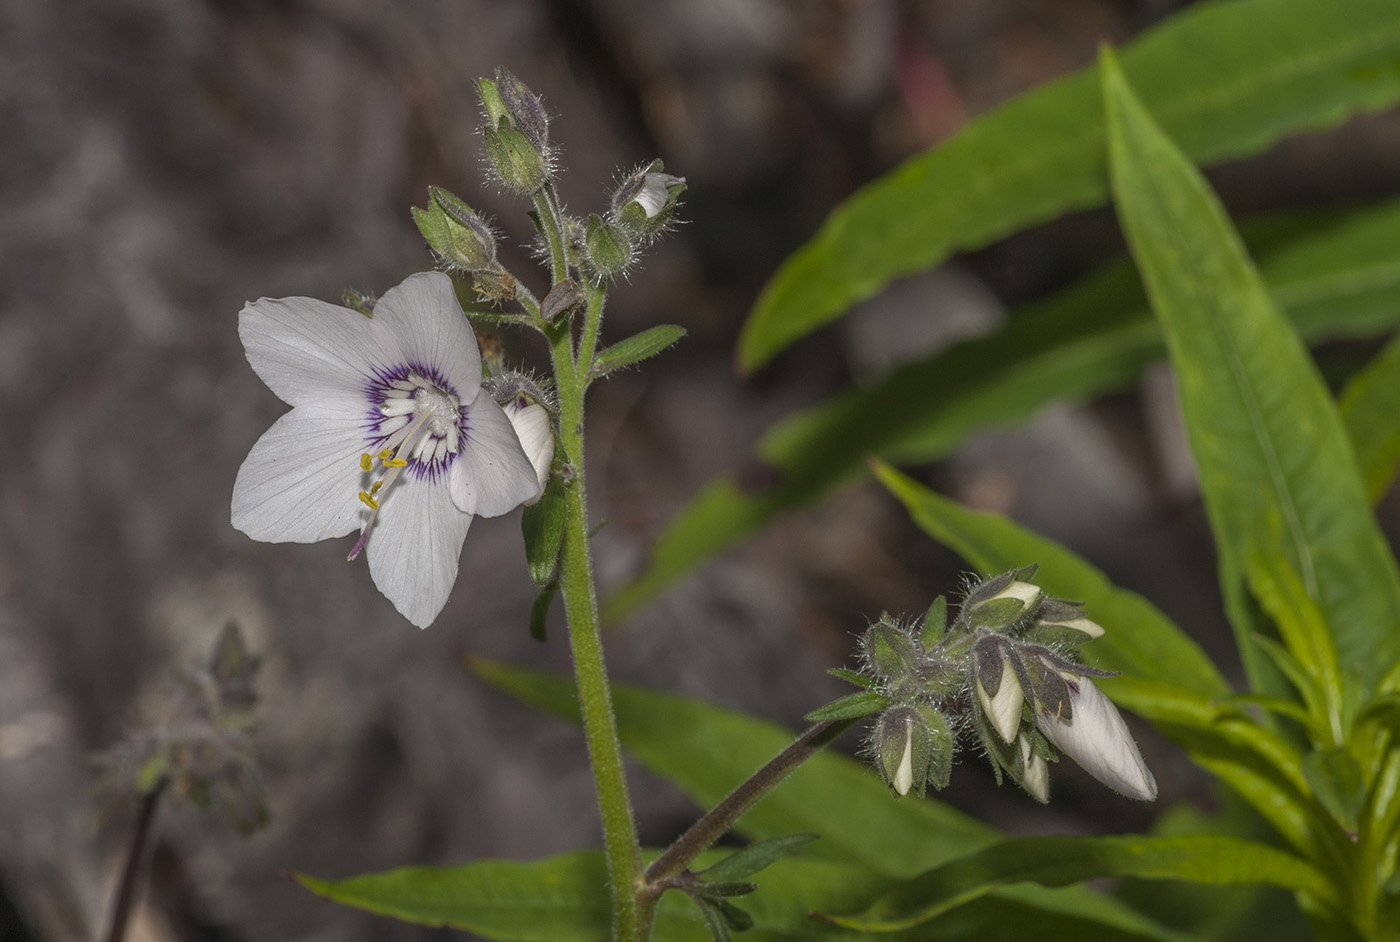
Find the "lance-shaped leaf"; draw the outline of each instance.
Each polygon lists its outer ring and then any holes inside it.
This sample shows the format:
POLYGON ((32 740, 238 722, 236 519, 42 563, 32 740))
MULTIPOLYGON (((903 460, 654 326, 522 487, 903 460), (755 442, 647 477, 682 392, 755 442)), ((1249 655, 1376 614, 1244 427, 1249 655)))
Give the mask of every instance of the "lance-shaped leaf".
POLYGON ((1332 633, 1344 671, 1357 670, 1369 690, 1400 657, 1400 574, 1373 518, 1339 414, 1301 341, 1277 310, 1220 205, 1194 167, 1150 117, 1109 54, 1103 63, 1112 186, 1119 217, 1168 344, 1182 407, 1220 557, 1221 583, 1246 668, 1254 684, 1277 688, 1271 669, 1250 639, 1257 626, 1248 605, 1245 560, 1250 552, 1279 553, 1301 577, 1306 594, 1317 602, 1332 633))
MULTIPOLYGON (((1130 260, 1123 259, 1049 299, 1018 310, 1001 330, 901 366, 868 384, 785 420, 763 435, 753 460, 763 469, 761 486, 741 486, 726 477, 710 484, 680 512, 657 541, 645 572, 607 601, 607 616, 620 619, 693 567, 758 530, 781 513, 816 502, 841 485, 863 474, 867 454, 898 462, 928 462, 948 455, 975 431, 1023 422, 1050 401, 1085 398, 1127 387, 1166 350, 1130 260)), ((1373 334, 1400 323, 1400 201, 1340 216, 1310 214, 1257 220, 1243 230, 1248 246, 1258 256, 1270 290, 1303 336, 1311 340, 1373 334)), ((1357 418, 1348 420, 1364 463, 1372 449, 1399 448, 1376 436, 1394 435, 1387 387, 1377 381, 1351 407, 1357 418)))
POLYGON ((594 375, 601 375, 633 365, 658 354, 684 337, 687 331, 677 325, 658 325, 636 334, 598 352, 591 367, 594 375))
POLYGON ((1348 381, 1340 400, 1343 419, 1357 456, 1357 461, 1370 499, 1374 502, 1379 500, 1389 488, 1400 465, 1400 414, 1400 337, 1396 337, 1363 369, 1348 381))
POLYGON ((940 916, 1007 883, 1030 881, 1049 886, 1061 886, 1093 878, 1127 876, 1152 879, 1173 879, 1220 885, 1271 885, 1309 894, 1326 903, 1336 903, 1336 890, 1314 866, 1295 856, 1260 843, 1219 836, 1162 838, 1134 837, 1035 837, 1008 840, 915 877, 891 891, 858 916, 828 917, 838 924, 860 930, 885 932, 910 928, 940 916))
MULTIPOLYGON (((1090 68, 1032 91, 974 121, 948 141, 865 187, 832 213, 819 232, 784 264, 760 297, 740 337, 739 362, 753 370, 796 339, 841 315, 856 301, 871 296, 893 278, 932 267, 955 250, 974 248, 1067 211, 1102 204, 1106 195, 1097 74, 1090 68)), ((1205 161, 1257 152, 1287 134, 1334 125, 1352 113, 1383 108, 1400 98, 1400 6, 1368 0, 1244 0, 1232 3, 1201 4, 1177 14, 1133 42, 1124 52, 1124 64, 1148 103, 1192 157, 1205 161)))

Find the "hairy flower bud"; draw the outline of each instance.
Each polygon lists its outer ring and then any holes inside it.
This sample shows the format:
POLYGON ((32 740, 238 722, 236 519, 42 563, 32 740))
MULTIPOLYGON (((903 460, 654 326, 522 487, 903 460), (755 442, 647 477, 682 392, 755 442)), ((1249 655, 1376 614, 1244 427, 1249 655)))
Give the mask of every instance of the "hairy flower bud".
POLYGON ((427 209, 411 208, 413 219, 441 267, 449 271, 477 272, 497 268, 495 237, 487 221, 453 194, 439 187, 429 186, 430 199, 427 209))
POLYGON ((862 637, 860 644, 861 655, 872 674, 888 685, 895 686, 899 685, 914 673, 920 653, 911 636, 889 621, 883 619, 869 627, 862 637))
POLYGON ((1045 757, 1037 751, 1030 736, 1023 733, 1018 737, 1016 744, 1020 762, 1019 772, 1014 777, 1030 795, 1042 804, 1049 802, 1049 764, 1045 757))
POLYGON ((647 242, 663 231, 671 219, 680 196, 686 188, 685 178, 664 173, 662 161, 656 160, 627 177, 614 192, 611 203, 611 218, 627 230, 636 242, 647 242))
POLYGON ((1104 628, 1087 618, 1084 612, 1078 605, 1058 599, 1046 598, 1036 613, 1036 628, 1064 629, 1076 633, 1081 637, 1070 636, 1070 641, 1081 642, 1098 638, 1104 634, 1104 628))
POLYGON ((598 282, 610 281, 625 270, 633 260, 633 250, 626 233, 621 227, 605 221, 596 214, 589 214, 585 242, 588 267, 598 282))
POLYGON ((1019 674, 1016 667, 1020 660, 1013 647, 994 635, 989 635, 979 640, 973 649, 972 664, 978 703, 991 728, 1007 743, 1014 742, 1022 717, 1022 708, 1025 697, 1019 674))
POLYGON ((1034 584, 1020 580, 1020 576, 1030 574, 1026 571, 1015 571, 988 580, 976 588, 963 603, 961 616, 970 628, 984 628, 996 631, 1003 631, 1010 628, 1037 608, 1043 596, 1040 588, 1034 584))
POLYGON ((1048 740, 1097 779, 1125 796, 1142 800, 1154 800, 1157 793, 1155 779, 1147 767, 1125 722, 1113 704, 1088 677, 1067 673, 1062 673, 1071 709, 1057 714, 1038 707, 1035 711, 1035 724, 1048 740))
POLYGON ((873 748, 879 769, 887 784, 897 795, 902 796, 913 790, 922 795, 929 777, 934 758, 934 736, 920 710, 907 706, 897 706, 884 711, 879 717, 874 731, 873 748))
POLYGON ((488 158, 497 175, 508 188, 523 195, 533 194, 548 182, 551 175, 550 150, 548 143, 548 120, 541 101, 520 80, 504 69, 497 69, 494 80, 479 78, 477 84, 488 122, 483 132, 488 158))

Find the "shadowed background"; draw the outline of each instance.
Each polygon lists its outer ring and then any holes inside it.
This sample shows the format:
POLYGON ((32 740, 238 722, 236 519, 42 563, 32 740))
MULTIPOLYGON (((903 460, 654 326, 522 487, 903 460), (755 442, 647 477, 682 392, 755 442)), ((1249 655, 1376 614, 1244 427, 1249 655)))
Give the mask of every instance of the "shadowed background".
MULTIPOLYGON (((524 571, 517 516, 475 522, 452 601, 427 632, 404 623, 340 544, 257 545, 229 526, 229 496, 239 462, 283 407, 248 368, 234 329, 239 308, 257 296, 338 297, 347 286, 379 293, 430 263, 407 210, 438 183, 499 220, 502 260, 542 294, 524 204, 484 183, 474 79, 504 64, 544 97, 561 151, 561 196, 576 214, 600 209, 620 174, 658 155, 689 183, 679 227, 611 297, 604 339, 670 321, 690 331, 683 345, 594 389, 590 405, 590 493, 603 591, 637 573, 659 528, 710 477, 743 469, 749 445, 773 421, 895 361, 993 328, 1011 304, 1067 283, 1121 247, 1111 212, 1082 213, 899 284, 748 379, 734 375, 731 353, 741 320, 772 269, 853 189, 1010 96, 1092 61, 1100 40, 1121 42, 1174 9, 1167 0, 653 0, 203 0, 6 0, 0 10, 0 431, 12 457, 0 469, 0 939, 91 939, 102 924, 133 810, 95 794, 92 758, 160 700, 172 672, 205 656, 222 625, 234 620, 263 659, 259 739, 272 825, 245 842, 220 820, 171 803, 162 814, 148 901, 131 939, 411 939, 442 935, 325 905, 282 876, 289 869, 334 878, 411 863, 450 864, 492 855, 525 858, 598 844, 583 742, 574 728, 522 708, 462 673, 453 656, 464 649, 563 672, 569 665, 560 622, 542 646, 525 633, 533 590, 524 571)), ((822 670, 845 662, 855 634, 883 610, 914 613, 955 585, 960 563, 917 533, 879 490, 864 484, 778 524, 679 585, 609 638, 617 676, 790 723, 840 691, 822 670)), ((1094 406, 1048 408, 1030 429, 982 436, 921 476, 968 503, 1004 512, 1072 547, 1162 607, 1220 657, 1231 658, 1213 581, 1213 556, 1164 373, 1094 406)), ((1400 119, 1391 114, 1360 120, 1211 173, 1233 211, 1360 201, 1400 191, 1400 119)), ((1117 799, 1064 762, 1056 768, 1056 803, 1042 810, 1012 786, 994 791, 985 762, 966 751, 947 796, 962 808, 1018 832, 1144 828, 1154 809, 1117 799)), ((695 814, 679 791, 639 771, 634 790, 645 841, 662 844, 695 814)), ((1147 733, 1142 745, 1170 800, 1212 801, 1202 779, 1166 744, 1147 733)), ((541 367, 544 352, 533 337, 505 336, 511 356, 541 367)))

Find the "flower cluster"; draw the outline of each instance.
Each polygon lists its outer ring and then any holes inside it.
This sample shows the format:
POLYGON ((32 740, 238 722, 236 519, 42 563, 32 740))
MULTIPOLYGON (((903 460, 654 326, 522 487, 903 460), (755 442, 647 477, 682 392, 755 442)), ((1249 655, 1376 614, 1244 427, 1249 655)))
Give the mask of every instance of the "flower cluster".
POLYGON ((885 617, 865 631, 860 644, 861 671, 841 673, 867 690, 846 699, 853 707, 844 714, 836 703, 813 716, 833 716, 880 711, 867 748, 887 783, 898 796, 948 784, 957 729, 970 728, 989 756, 999 779, 1005 772, 1041 803, 1049 799, 1049 763, 1064 753, 1109 787, 1126 796, 1147 801, 1156 798, 1157 786, 1119 712, 1091 679, 1110 674, 1083 664, 1077 656, 1080 645, 1104 633, 1075 603, 1048 597, 1032 581, 1034 566, 981 581, 971 587, 954 621, 948 625, 946 602, 940 597, 920 625, 902 625, 885 617))
POLYGON ((277 396, 293 407, 259 439, 238 471, 232 501, 232 524, 254 539, 273 542, 314 542, 360 532, 347 559, 366 554, 374 584, 410 622, 424 628, 439 615, 455 582, 462 545, 475 515, 496 516, 539 497, 553 457, 553 431, 549 416, 513 398, 507 412, 489 395, 482 395, 482 366, 478 343, 446 274, 415 273, 376 302, 371 315, 308 298, 263 299, 246 305, 239 318, 239 331, 250 365, 277 396))

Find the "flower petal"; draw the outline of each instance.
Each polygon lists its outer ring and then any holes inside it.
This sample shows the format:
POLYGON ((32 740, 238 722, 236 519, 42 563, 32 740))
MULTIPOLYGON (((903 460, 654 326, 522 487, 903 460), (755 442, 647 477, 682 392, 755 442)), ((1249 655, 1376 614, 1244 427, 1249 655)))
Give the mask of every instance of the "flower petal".
POLYGON ((1072 697, 1072 719, 1067 723, 1054 715, 1036 710, 1036 724, 1052 743, 1097 779, 1122 794, 1140 800, 1154 800, 1157 794, 1155 779, 1147 767, 1125 722, 1111 701, 1087 677, 1065 676, 1072 697))
POLYGON ((497 516, 539 496, 542 490, 539 478, 505 413, 489 396, 478 396, 467 410, 467 431, 461 446, 462 450, 451 469, 450 482, 452 500, 461 511, 488 516, 497 516))
POLYGON ((398 341, 390 336, 386 326, 357 312, 311 298, 293 297, 280 299, 263 298, 244 306, 239 318, 239 332, 248 359, 255 372, 280 399, 293 406, 330 399, 362 398, 364 381, 384 359, 393 360, 398 341))
POLYGON ((439 370, 444 378, 453 385, 461 403, 468 404, 473 402, 480 387, 481 375, 481 357, 475 334, 458 301, 450 277, 439 272, 424 272, 412 275, 383 295, 375 306, 375 323, 382 324, 393 337, 395 346, 408 360, 439 370))
POLYGON ((365 548, 371 575, 377 587, 404 617, 421 629, 430 625, 445 606, 456 579, 462 546, 473 518, 457 509, 446 485, 404 477, 395 482, 385 493, 378 516, 365 548))
POLYGON ((277 420, 254 445, 238 472, 234 485, 231 514, 233 526, 256 540, 272 542, 313 542, 346 535, 358 528, 363 507, 358 498, 362 473, 357 460, 364 441, 357 426, 358 414, 332 405, 300 405, 277 420))

